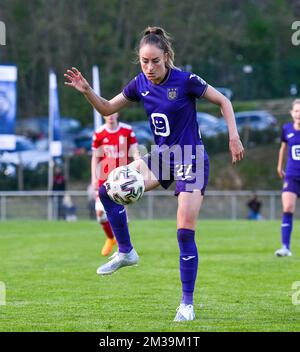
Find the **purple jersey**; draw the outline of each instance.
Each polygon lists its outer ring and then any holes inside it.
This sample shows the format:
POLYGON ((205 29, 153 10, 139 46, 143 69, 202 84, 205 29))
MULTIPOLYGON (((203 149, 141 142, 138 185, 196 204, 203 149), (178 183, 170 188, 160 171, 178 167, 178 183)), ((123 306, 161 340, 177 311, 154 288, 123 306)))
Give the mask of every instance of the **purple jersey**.
POLYGON ((292 121, 283 125, 281 139, 282 142, 287 143, 288 149, 288 154, 286 168, 286 177, 300 178, 300 131, 294 129, 292 121))
POLYGON ((207 83, 198 76, 194 74, 176 69, 169 69, 167 76, 161 84, 154 84, 141 73, 137 76, 124 88, 123 93, 128 100, 135 101, 141 101, 143 105, 150 122, 151 128, 155 139, 155 143, 159 146, 166 145, 170 147, 177 145, 183 146, 188 145, 194 146, 203 144, 199 134, 199 130, 196 115, 196 98, 200 98, 205 92, 207 88, 207 83))
POLYGON ((126 99, 133 101, 141 101, 147 114, 154 137, 157 148, 152 149, 151 153, 147 154, 143 159, 164 188, 168 188, 171 183, 176 179, 176 195, 182 192, 191 192, 194 190, 201 190, 203 195, 208 181, 209 169, 209 162, 200 135, 196 115, 196 99, 202 97, 208 87, 207 83, 198 76, 192 73, 182 71, 178 69, 169 69, 166 78, 159 84, 154 84, 141 73, 137 76, 124 88, 123 93, 126 99))

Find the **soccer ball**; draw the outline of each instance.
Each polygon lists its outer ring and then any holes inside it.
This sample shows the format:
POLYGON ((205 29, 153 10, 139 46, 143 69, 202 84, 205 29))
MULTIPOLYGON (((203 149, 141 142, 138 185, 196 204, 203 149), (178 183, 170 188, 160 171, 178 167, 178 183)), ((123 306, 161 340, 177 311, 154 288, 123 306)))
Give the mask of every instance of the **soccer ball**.
POLYGON ((137 201, 141 198, 143 194, 145 189, 143 176, 135 169, 131 167, 127 166, 122 166, 113 170, 109 175, 105 185, 107 193, 111 200, 112 200, 118 204, 123 205, 133 203, 137 201))

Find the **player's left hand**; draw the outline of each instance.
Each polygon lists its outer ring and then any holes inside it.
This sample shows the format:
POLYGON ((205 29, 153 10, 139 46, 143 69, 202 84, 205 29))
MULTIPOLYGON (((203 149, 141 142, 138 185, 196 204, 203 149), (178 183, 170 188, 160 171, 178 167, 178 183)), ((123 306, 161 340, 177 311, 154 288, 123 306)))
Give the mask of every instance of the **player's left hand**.
POLYGON ((229 147, 232 157, 232 163, 234 164, 237 162, 242 160, 244 156, 244 148, 241 141, 239 137, 235 137, 237 138, 230 139, 229 143, 229 147))

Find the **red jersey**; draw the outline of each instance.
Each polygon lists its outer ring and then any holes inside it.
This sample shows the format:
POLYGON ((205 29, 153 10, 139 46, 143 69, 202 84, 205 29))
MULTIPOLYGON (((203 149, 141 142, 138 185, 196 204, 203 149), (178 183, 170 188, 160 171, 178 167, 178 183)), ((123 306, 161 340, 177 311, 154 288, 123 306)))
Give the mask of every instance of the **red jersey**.
POLYGON ((116 130, 109 130, 106 125, 102 126, 94 132, 92 146, 93 153, 96 151, 97 158, 99 158, 99 164, 97 164, 97 175, 100 175, 99 180, 99 187, 106 181, 109 174, 112 170, 119 166, 126 165, 130 162, 128 154, 129 150, 131 146, 137 143, 137 140, 131 126, 127 124, 119 122, 116 130), (98 169, 99 165, 101 167, 98 169))

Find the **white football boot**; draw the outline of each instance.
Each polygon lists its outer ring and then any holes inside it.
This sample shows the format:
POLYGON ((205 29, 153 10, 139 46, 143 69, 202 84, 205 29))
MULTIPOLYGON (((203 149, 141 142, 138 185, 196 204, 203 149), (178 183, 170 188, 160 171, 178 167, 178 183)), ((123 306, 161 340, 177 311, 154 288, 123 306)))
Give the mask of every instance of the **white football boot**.
POLYGON ((189 321, 193 320, 195 319, 195 315, 193 305, 189 304, 188 305, 183 303, 182 302, 178 308, 177 307, 177 312, 175 318, 174 317, 174 322, 189 321))
POLYGON ((113 273, 122 267, 135 265, 138 263, 139 257, 137 253, 134 248, 128 253, 124 253, 116 252, 108 259, 112 259, 109 262, 101 266, 97 269, 97 274, 100 275, 109 275, 113 273))
POLYGON ((279 257, 288 256, 292 256, 292 254, 290 250, 285 247, 281 247, 283 248, 276 250, 274 254, 275 254, 275 256, 279 257))

